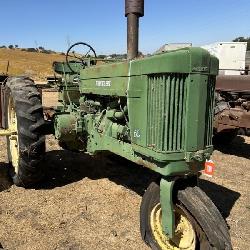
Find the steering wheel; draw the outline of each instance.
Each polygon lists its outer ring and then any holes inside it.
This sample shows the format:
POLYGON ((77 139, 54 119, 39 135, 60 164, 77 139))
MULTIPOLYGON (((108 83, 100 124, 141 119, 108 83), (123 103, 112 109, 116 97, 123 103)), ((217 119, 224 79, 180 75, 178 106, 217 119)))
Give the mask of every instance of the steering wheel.
POLYGON ((93 47, 86 43, 82 42, 77 42, 70 46, 66 54, 66 61, 67 65, 69 68, 73 73, 77 73, 76 71, 72 69, 72 63, 70 66, 70 62, 69 57, 72 57, 76 59, 76 60, 72 61, 76 63, 80 62, 82 66, 87 66, 88 64, 86 59, 88 59, 89 63, 89 65, 95 65, 96 63, 96 58, 97 58, 95 50, 94 51, 93 47), (76 47, 76 46, 80 46, 87 47, 87 53, 86 53, 81 56, 81 54, 75 54, 75 51, 72 49, 76 47), (90 56, 90 54, 92 51, 93 56, 90 56))

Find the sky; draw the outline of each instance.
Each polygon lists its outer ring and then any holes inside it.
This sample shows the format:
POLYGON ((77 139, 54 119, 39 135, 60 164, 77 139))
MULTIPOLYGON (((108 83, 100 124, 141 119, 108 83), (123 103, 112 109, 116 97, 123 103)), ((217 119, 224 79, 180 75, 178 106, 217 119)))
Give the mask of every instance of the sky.
MULTIPOLYGON (((5 0, 1 0, 0 5, 1 10, 0 19, 0 46, 5 45, 16 44, 20 47, 33 47, 42 46, 48 49, 59 51, 66 51, 69 43, 81 41, 86 42, 96 49, 97 54, 126 53, 126 19, 124 15, 124 0, 13 0, 9 1, 5 0)), ((226 42, 240 36, 250 37, 250 0, 190 0, 186 1, 182 0, 145 0, 145 16, 140 19, 139 50, 145 53, 151 53, 155 51, 164 44, 169 43, 191 43, 195 46, 199 46, 216 42, 226 42)))

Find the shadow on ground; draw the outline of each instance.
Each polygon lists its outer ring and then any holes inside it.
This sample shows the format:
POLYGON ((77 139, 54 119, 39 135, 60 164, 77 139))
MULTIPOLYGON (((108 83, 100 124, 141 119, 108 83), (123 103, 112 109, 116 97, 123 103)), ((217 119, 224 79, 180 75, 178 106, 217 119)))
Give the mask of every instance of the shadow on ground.
POLYGON ((232 141, 232 143, 225 145, 219 145, 215 146, 215 149, 218 150, 223 153, 226 154, 234 155, 239 157, 243 157, 247 159, 250 159, 250 144, 245 143, 245 141, 244 137, 238 136, 232 141))
MULTIPOLYGON (((97 157, 93 157, 85 154, 59 150, 57 151, 51 151, 46 154, 45 164, 46 181, 37 188, 42 189, 51 189, 69 184, 80 180, 86 177, 94 180, 97 179, 107 178, 116 184, 121 185, 133 191, 142 196, 151 181, 157 179, 158 175, 151 171, 145 168, 132 163, 122 158, 112 155, 107 156, 101 155, 97 157)), ((240 194, 224 187, 203 179, 202 178, 199 182, 202 189, 212 200, 221 212, 224 218, 228 217, 233 206, 236 201, 240 196, 240 194)))
MULTIPOLYGON (((11 187, 13 183, 12 180, 9 175, 9 164, 4 163, 0 162, 0 192, 10 188, 11 187)), ((0 245, 0 250, 1 248, 1 243, 0 245)))
POLYGON ((112 181, 118 184, 128 188, 134 191, 140 195, 142 195, 151 181, 158 177, 158 175, 147 169, 126 160, 115 155, 100 155, 93 157, 86 154, 72 152, 64 150, 46 152, 45 163, 44 165, 46 174, 45 181, 37 188, 42 189, 51 189, 69 184, 80 180, 86 177, 94 180, 97 179, 107 178, 112 181))
MULTIPOLYGON (((74 153, 74 152, 58 150, 59 151, 51 151, 47 153, 44 161, 45 179, 40 185, 35 188, 40 189, 52 189, 56 187, 64 186, 68 184, 82 180, 83 178, 87 178, 95 180, 104 178, 108 178, 109 180, 125 187, 133 191, 142 196, 151 181, 157 179, 158 175, 151 171, 141 166, 132 163, 122 158, 112 155, 101 155, 94 157, 81 153, 74 153)), ((199 183, 204 192, 208 195, 218 208, 222 214, 224 218, 228 217, 232 208, 237 200, 240 196, 240 194, 224 187, 200 178, 199 183)), ((4 163, 0 163, 0 192, 9 188, 10 188, 13 183, 8 173, 8 164, 4 163)))
POLYGON ((221 213, 224 218, 227 218, 230 214, 230 212, 233 207, 235 203, 239 198, 240 197, 240 193, 231 190, 227 188, 209 181, 202 179, 199 180, 199 185, 201 188, 214 203, 221 213))

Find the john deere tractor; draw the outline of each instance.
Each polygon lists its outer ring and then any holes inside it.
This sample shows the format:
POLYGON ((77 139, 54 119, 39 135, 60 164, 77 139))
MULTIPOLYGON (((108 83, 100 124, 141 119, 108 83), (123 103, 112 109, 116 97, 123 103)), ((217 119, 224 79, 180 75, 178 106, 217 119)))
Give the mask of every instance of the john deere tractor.
POLYGON ((75 43, 67 50, 65 62, 55 62, 53 66, 55 73, 60 76, 57 80, 59 95, 58 105, 51 122, 44 121, 40 93, 30 79, 21 77, 9 78, 3 87, 5 91, 4 111, 5 117, 1 134, 7 136, 9 161, 13 164, 13 180, 16 185, 28 187, 41 179, 43 172, 41 161, 45 152, 45 134, 53 133, 63 148, 93 155, 104 152, 113 153, 145 167, 159 174, 159 178, 153 180, 143 195, 140 211, 140 228, 142 239, 153 249, 232 249, 229 232, 226 223, 213 203, 198 186, 198 175, 203 170, 205 161, 210 158, 213 150, 212 142, 213 126, 214 93, 216 76, 218 71, 218 60, 202 48, 187 48, 138 59, 138 37, 139 17, 144 16, 144 0, 125 0, 125 14, 127 18, 128 36, 127 60, 116 62, 105 61, 99 62, 93 47, 83 42, 75 43), (78 46, 87 47, 87 53, 83 54, 76 52, 78 46))

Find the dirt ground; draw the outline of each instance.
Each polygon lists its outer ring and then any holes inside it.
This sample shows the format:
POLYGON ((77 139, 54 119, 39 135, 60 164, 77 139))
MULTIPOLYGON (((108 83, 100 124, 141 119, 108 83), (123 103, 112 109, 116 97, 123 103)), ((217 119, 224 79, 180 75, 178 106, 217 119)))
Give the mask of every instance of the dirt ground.
MULTIPOLYGON (((3 177, 6 172, 7 167, 6 146, 4 137, 0 139, 0 188, 4 191, 0 192, 0 242, 4 249, 13 250, 18 249, 22 250, 79 249, 145 249, 149 249, 141 239, 139 229, 139 209, 142 195, 153 176, 151 172, 143 168, 118 159, 102 157, 94 158, 84 154, 80 154, 61 150, 52 136, 47 136, 47 153, 44 165, 46 172, 46 180, 35 189, 27 190, 10 185, 3 177)), ((245 250, 250 249, 250 153, 250 138, 238 136, 233 144, 219 150, 215 150, 212 158, 216 164, 216 170, 214 178, 202 177, 201 184, 202 189, 207 193, 219 209, 229 225, 234 250, 245 250)))

